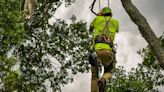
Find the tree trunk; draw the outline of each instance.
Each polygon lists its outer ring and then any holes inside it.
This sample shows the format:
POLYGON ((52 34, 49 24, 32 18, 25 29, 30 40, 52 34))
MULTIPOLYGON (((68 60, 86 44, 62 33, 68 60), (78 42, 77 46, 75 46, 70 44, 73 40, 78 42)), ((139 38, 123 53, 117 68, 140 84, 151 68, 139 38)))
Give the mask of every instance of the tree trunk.
POLYGON ((26 18, 31 19, 34 13, 35 7, 35 0, 25 0, 24 9, 25 14, 26 18))
POLYGON ((145 17, 143 16, 142 15, 136 7, 132 4, 131 0, 121 0, 123 6, 126 11, 130 17, 133 22, 137 25, 140 32, 145 39, 148 43, 157 59, 160 63, 161 66, 164 70, 164 49, 161 45, 159 40, 158 39, 149 25, 145 17))

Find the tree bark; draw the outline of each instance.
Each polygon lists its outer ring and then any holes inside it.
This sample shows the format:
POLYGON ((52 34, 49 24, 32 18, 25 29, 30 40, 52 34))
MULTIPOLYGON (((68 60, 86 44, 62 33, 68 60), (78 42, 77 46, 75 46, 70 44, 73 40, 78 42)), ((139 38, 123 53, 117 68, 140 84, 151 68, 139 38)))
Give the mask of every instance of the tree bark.
POLYGON ((130 17, 133 22, 137 25, 140 32, 144 38, 148 43, 153 52, 157 59, 160 63, 161 66, 164 70, 164 49, 161 45, 159 40, 156 36, 148 23, 146 19, 139 11, 132 3, 131 0, 121 0, 123 6, 126 11, 130 17))
POLYGON ((31 19, 34 13, 35 7, 35 0, 25 0, 24 9, 24 11, 26 15, 25 14, 26 18, 27 18, 31 19))

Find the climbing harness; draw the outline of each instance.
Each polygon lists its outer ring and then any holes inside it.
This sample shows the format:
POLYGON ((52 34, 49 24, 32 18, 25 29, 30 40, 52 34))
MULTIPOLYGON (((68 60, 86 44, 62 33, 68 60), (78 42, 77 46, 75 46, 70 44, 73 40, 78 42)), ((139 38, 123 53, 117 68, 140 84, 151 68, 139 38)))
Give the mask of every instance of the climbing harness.
POLYGON ((101 29, 98 36, 96 36, 95 41, 95 43, 104 43, 108 44, 112 47, 113 47, 113 43, 111 37, 109 36, 110 34, 109 26, 110 22, 110 18, 108 21, 104 16, 106 22, 104 27, 102 31, 101 29))

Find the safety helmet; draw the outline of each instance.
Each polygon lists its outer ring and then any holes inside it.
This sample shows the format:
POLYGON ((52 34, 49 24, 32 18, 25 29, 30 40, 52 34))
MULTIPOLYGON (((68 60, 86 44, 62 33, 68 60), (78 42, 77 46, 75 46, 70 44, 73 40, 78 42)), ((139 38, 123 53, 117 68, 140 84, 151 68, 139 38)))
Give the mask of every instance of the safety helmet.
POLYGON ((102 14, 112 13, 112 10, 108 7, 104 7, 101 11, 102 14))

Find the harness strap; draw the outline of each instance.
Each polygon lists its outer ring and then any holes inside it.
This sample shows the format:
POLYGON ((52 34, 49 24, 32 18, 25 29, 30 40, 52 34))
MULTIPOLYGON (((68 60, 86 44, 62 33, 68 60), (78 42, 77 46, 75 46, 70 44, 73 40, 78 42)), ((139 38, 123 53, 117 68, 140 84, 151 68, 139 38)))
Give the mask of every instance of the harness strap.
POLYGON ((113 46, 113 43, 110 36, 109 37, 110 33, 109 27, 110 21, 112 19, 107 20, 106 17, 104 17, 106 22, 104 27, 102 31, 100 31, 99 35, 95 37, 97 38, 93 39, 95 40, 95 43, 105 43, 111 45, 109 46, 113 46))

